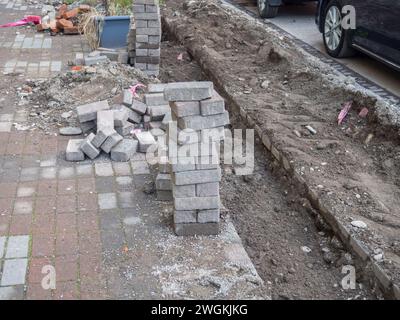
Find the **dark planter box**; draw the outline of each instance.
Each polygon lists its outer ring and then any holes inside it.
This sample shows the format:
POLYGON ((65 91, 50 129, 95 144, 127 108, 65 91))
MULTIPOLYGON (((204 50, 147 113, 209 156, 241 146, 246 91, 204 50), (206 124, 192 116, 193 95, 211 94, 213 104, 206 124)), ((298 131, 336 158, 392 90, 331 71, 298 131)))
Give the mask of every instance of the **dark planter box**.
POLYGON ((127 46, 127 36, 129 31, 130 23, 130 16, 105 16, 101 24, 99 20, 98 20, 100 36, 100 47, 109 48, 121 48, 127 46))

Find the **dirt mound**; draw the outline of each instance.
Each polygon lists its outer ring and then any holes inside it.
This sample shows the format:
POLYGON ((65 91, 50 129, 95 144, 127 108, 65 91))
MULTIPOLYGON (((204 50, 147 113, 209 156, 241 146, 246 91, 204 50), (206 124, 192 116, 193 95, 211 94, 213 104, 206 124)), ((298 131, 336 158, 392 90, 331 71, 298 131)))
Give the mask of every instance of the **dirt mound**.
POLYGON ((46 80, 26 80, 25 85, 20 88, 19 93, 21 100, 19 105, 27 111, 28 115, 26 123, 20 124, 25 129, 32 130, 36 128, 48 132, 52 132, 60 127, 65 125, 72 126, 77 124, 77 120, 75 112, 76 106, 83 104, 101 100, 109 100, 110 104, 118 102, 122 90, 138 83, 149 84, 147 83, 156 81, 149 78, 140 71, 132 67, 114 62, 107 62, 98 65, 84 68, 80 71, 70 71, 46 80))

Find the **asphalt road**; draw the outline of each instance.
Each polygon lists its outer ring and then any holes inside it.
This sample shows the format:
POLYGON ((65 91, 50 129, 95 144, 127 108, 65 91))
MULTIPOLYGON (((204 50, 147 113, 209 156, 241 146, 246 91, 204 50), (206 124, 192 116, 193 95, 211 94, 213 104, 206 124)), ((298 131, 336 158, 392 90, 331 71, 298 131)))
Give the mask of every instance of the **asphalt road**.
MULTIPOLYGON (((268 20, 272 23, 305 42, 322 52, 326 54, 323 43, 322 37, 317 28, 315 22, 316 2, 310 2, 298 5, 286 5, 280 8, 279 15, 275 18, 268 20)), ((361 53, 352 58, 340 59, 340 62, 370 80, 385 88, 400 97, 400 72, 396 72, 385 65, 361 53)), ((255 6, 251 10, 257 10, 255 6)))

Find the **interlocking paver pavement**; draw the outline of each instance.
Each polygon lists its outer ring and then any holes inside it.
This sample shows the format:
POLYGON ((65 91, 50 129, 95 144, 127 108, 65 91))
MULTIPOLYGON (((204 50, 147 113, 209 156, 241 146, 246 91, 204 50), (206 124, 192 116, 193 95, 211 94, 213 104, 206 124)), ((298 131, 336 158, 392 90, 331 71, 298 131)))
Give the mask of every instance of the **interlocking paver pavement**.
MULTIPOLYGON (((0 299, 94 299, 115 298, 124 299, 185 298, 244 298, 257 296, 261 281, 242 247, 232 224, 228 222, 224 223, 220 237, 192 238, 179 238, 174 235, 171 225, 172 208, 169 202, 157 202, 154 193, 144 193, 145 186, 153 181, 152 173, 144 154, 135 154, 129 162, 111 162, 108 157, 101 156, 95 161, 72 163, 65 161, 65 151, 68 138, 39 131, 19 131, 13 126, 13 122, 24 123, 29 115, 25 109, 1 99, 8 91, 7 87, 0 88, 0 148, 0 299), (55 289, 43 289, 41 282, 49 266, 55 268, 55 289)), ((80 36, 61 36, 51 37, 46 34, 37 34, 34 28, 3 29, 0 38, 0 77, 6 77, 11 86, 21 86, 26 78, 48 77, 66 69, 68 60, 74 60, 75 53, 87 51, 87 46, 80 36)), ((24 0, 0 0, 0 24, 15 20, 25 14, 40 14, 40 5, 24 5, 24 0)))

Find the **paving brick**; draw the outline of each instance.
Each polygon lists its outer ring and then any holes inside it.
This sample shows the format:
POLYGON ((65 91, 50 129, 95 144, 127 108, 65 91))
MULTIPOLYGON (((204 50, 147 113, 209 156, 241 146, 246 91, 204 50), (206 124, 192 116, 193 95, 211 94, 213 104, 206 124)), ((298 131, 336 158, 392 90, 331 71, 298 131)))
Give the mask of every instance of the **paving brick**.
POLYGON ((147 106, 153 106, 168 105, 168 101, 164 98, 164 94, 162 93, 149 93, 144 95, 145 102, 147 106))
POLYGON ((121 127, 115 127, 115 131, 122 136, 126 136, 131 134, 130 133, 134 130, 134 126, 133 124, 129 122, 125 122, 121 127))
POLYGON ((105 56, 99 55, 100 56, 91 57, 87 56, 84 58, 84 62, 86 66, 89 66, 103 62, 109 61, 107 60, 109 59, 105 56))
POLYGON ((111 162, 110 164, 109 162, 106 163, 96 163, 95 166, 95 172, 97 176, 104 177, 109 177, 114 175, 111 162))
POLYGON ((220 210, 218 209, 213 209, 209 210, 199 210, 197 213, 197 222, 202 223, 210 223, 214 222, 215 223, 219 223, 220 221, 220 210))
POLYGON ((157 27, 153 28, 149 27, 143 28, 138 28, 137 26, 136 30, 136 34, 139 35, 159 35, 157 36, 161 35, 161 27, 157 27))
POLYGON ((212 183, 208 183, 196 184, 196 196, 201 197, 214 196, 218 196, 219 194, 219 182, 210 182, 212 183))
POLYGON ((178 119, 178 128, 183 129, 190 128, 194 130, 198 130, 214 128, 223 126, 229 124, 229 115, 227 111, 223 111, 225 112, 219 114, 207 116, 200 116, 202 115, 183 117, 178 119))
POLYGON ((215 209, 219 208, 219 196, 213 196, 211 197, 202 197, 180 198, 174 198, 174 204, 175 210, 194 210, 211 209, 215 209))
POLYGON ((150 116, 152 121, 162 121, 164 117, 166 114, 171 112, 169 105, 159 105, 157 106, 149 106, 147 110, 147 111, 150 116))
POLYGON ((61 195, 57 196, 57 207, 56 209, 57 213, 75 212, 77 207, 76 204, 76 200, 75 195, 71 196, 71 195, 61 195))
POLYGON ((123 98, 122 102, 125 106, 130 107, 131 107, 133 100, 133 96, 132 92, 129 89, 125 89, 123 92, 123 98))
POLYGON ((219 232, 219 224, 217 223, 179 223, 174 225, 176 235, 181 236, 193 236, 198 235, 196 236, 207 235, 217 235, 219 232))
POLYGON ((55 246, 55 242, 54 235, 40 235, 42 236, 37 236, 33 237, 32 242, 32 256, 35 257, 41 257, 45 256, 49 257, 53 255, 54 253, 55 246))
POLYGON ((200 138, 203 143, 207 143, 211 141, 220 141, 225 139, 225 129, 222 125, 221 127, 200 130, 200 138))
POLYGON ((167 112, 164 116, 162 120, 160 128, 164 130, 167 130, 168 124, 168 123, 173 120, 172 119, 171 112, 167 112))
POLYGON ((109 153, 110 153, 112 148, 117 145, 117 144, 123 140, 123 137, 116 132, 115 132, 107 138, 103 144, 102 143, 101 148, 104 152, 109 153))
POLYGON ((90 159, 94 159, 100 154, 100 150, 93 145, 92 142, 95 137, 95 135, 94 133, 90 133, 84 140, 80 146, 80 148, 90 159))
POLYGON ((172 184, 172 192, 174 197, 176 198, 180 198, 195 197, 196 195, 196 185, 187 185, 179 186, 172 184))
POLYGON ((214 90, 211 98, 200 101, 200 105, 201 115, 205 116, 223 113, 225 110, 225 103, 223 98, 214 90))
POLYGON ((6 260, 4 263, 3 272, 1 280, 1 286, 5 286, 20 285, 25 284, 25 280, 28 260, 26 259, 14 259, 10 260, 6 260))
POLYGON ((139 144, 138 149, 139 152, 146 153, 149 147, 155 144, 156 144, 156 142, 153 136, 150 132, 145 131, 143 132, 139 132, 135 134, 139 144))
POLYGON ((217 154, 210 156, 200 156, 196 158, 196 170, 204 170, 215 169, 219 168, 219 158, 217 154))
POLYGON ((163 92, 165 88, 168 84, 164 83, 151 83, 153 84, 148 84, 148 92, 151 93, 163 93, 163 92))
POLYGON ((212 97, 213 91, 213 83, 206 81, 202 81, 198 82, 181 82, 171 83, 165 88, 164 92, 164 96, 165 100, 170 101, 197 101, 205 99, 212 97))
POLYGON ((104 144, 108 137, 109 137, 116 133, 115 129, 110 127, 104 127, 106 128, 101 128, 97 130, 97 134, 95 136, 91 141, 91 143, 95 148, 99 148, 104 144))
MULTIPOLYGON (((12 286, 0 287, 0 301, 3 300, 23 300, 24 298, 24 286, 22 285, 18 285, 16 286, 12 286)), ((22 6, 21 9, 22 11, 22 6)))
POLYGON ((33 210, 33 201, 31 200, 18 200, 15 202, 14 209, 14 214, 32 214, 33 210))
POLYGON ((198 101, 171 101, 169 104, 172 112, 178 117, 183 117, 195 115, 200 115, 200 102, 198 101))
POLYGON ((149 167, 147 162, 143 161, 130 161, 133 174, 135 175, 138 174, 149 174, 150 172, 149 167))
POLYGON ((114 126, 116 127, 120 127, 124 126, 128 119, 129 115, 126 109, 120 109, 118 110, 113 110, 114 114, 114 126))
POLYGON ((135 99, 134 98, 131 106, 132 110, 133 110, 142 115, 144 115, 145 114, 147 109, 147 105, 144 103, 135 99))
POLYGON ((55 267, 57 274, 56 273, 57 279, 57 285, 58 287, 60 281, 61 282, 72 280, 77 280, 78 274, 78 257, 74 255, 70 255, 72 256, 60 257, 56 257, 55 260, 55 267))
POLYGON ((59 170, 58 175, 59 179, 70 179, 74 177, 75 175, 75 171, 74 167, 60 167, 59 170))
POLYGON ((5 257, 8 258, 24 258, 28 256, 29 242, 29 236, 25 235, 23 236, 10 236, 8 239, 6 255, 5 257))
POLYGON ((83 141, 83 139, 70 139, 67 146, 66 153, 66 160, 69 161, 83 161, 85 158, 84 153, 80 150, 80 146, 83 141))
POLYGON ((55 167, 43 167, 45 168, 41 168, 40 178, 43 179, 55 179, 57 175, 57 168, 55 167))
POLYGON ((221 179, 221 171, 219 167, 218 169, 206 170, 199 170, 189 171, 177 172, 173 173, 172 178, 173 182, 177 185, 183 185, 196 184, 214 182, 219 182, 221 179))
POLYGON ((88 121, 86 122, 80 123, 80 126, 83 133, 86 133, 90 131, 95 129, 96 127, 96 121, 88 121))
POLYGON ((17 192, 17 197, 32 197, 35 193, 36 190, 34 186, 28 187, 30 186, 19 186, 17 192))
POLYGON ((176 210, 175 209, 173 219, 174 217, 174 222, 175 224, 184 223, 196 223, 197 221, 197 211, 195 210, 186 210, 178 211, 176 210))
POLYGON ((77 165, 76 168, 76 172, 77 176, 91 176, 93 172, 93 168, 91 164, 83 165, 77 165))
POLYGON ((135 15, 135 19, 138 20, 156 20, 160 19, 160 17, 158 13, 138 12, 136 12, 135 15))
POLYGON ((181 172, 190 171, 190 172, 195 170, 195 158, 193 157, 179 157, 177 158, 170 158, 169 161, 169 167, 171 172, 181 172))
POLYGON ((111 158, 113 161, 117 161, 124 162, 129 161, 133 154, 136 153, 138 146, 138 142, 137 140, 129 139, 124 139, 121 141, 111 149, 111 158))
POLYGON ((106 193, 102 194, 98 194, 98 204, 100 209, 102 210, 113 209, 117 208, 117 204, 116 195, 115 193, 106 193))
POLYGON ((5 249, 6 237, 0 236, 0 259, 2 259, 4 255, 5 249))
POLYGON ((142 116, 137 112, 123 105, 118 105, 114 106, 115 109, 119 109, 126 110, 126 111, 128 114, 128 121, 135 123, 141 123, 142 121, 142 116))
POLYGON ((89 104, 83 105, 77 107, 77 112, 79 120, 81 123, 89 121, 92 121, 97 119, 97 112, 102 110, 106 110, 110 109, 110 107, 106 99, 102 101, 94 102, 89 104))
POLYGON ((107 128, 114 128, 114 122, 115 114, 115 110, 101 110, 97 112, 97 131, 107 128))

